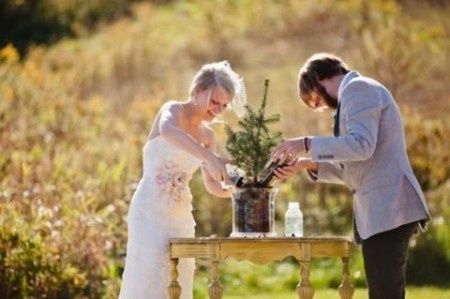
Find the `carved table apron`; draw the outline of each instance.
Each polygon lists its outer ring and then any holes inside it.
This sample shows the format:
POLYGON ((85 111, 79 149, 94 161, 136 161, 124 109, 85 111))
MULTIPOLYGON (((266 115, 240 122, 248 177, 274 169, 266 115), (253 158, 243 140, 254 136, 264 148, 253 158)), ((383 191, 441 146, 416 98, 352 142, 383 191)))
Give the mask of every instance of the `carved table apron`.
POLYGON ((312 258, 340 257, 343 263, 342 278, 338 291, 342 299, 352 299, 354 289, 350 282, 349 262, 352 246, 352 240, 347 237, 307 237, 301 238, 285 237, 275 238, 179 238, 170 240, 171 280, 168 290, 170 299, 178 299, 182 290, 177 280, 178 276, 177 264, 180 258, 200 258, 209 259, 211 266, 210 270, 211 282, 209 289, 209 298, 214 299, 221 299, 223 288, 220 282, 218 264, 228 258, 233 258, 237 260, 245 260, 259 264, 263 264, 275 261, 279 261, 288 256, 292 256, 300 262, 300 274, 301 280, 296 289, 300 299, 313 299, 314 291, 310 283, 310 263, 312 258))

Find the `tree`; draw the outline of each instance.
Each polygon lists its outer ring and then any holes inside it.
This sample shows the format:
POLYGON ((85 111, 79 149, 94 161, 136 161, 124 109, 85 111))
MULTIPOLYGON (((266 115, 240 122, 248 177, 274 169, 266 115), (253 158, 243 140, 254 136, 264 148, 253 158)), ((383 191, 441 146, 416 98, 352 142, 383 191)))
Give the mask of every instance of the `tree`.
POLYGON ((241 129, 240 131, 233 131, 229 126, 225 126, 228 137, 226 149, 234 159, 234 164, 246 172, 244 181, 254 186, 256 186, 267 163, 269 161, 271 152, 274 146, 281 142, 282 138, 281 132, 270 133, 268 125, 278 122, 280 119, 280 115, 276 114, 266 117, 265 112, 269 83, 269 79, 266 79, 264 85, 265 85, 264 94, 260 104, 259 108, 254 110, 250 106, 246 105, 246 114, 238 123, 241 129))

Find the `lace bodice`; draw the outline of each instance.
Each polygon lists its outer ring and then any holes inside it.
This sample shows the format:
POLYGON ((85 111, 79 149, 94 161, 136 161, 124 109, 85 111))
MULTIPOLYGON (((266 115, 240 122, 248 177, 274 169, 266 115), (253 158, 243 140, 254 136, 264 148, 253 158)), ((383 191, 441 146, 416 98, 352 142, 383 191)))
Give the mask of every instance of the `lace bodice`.
POLYGON ((174 204, 181 205, 190 204, 191 196, 189 188, 189 183, 195 170, 200 166, 201 162, 200 160, 172 144, 159 135, 147 141, 143 150, 143 180, 155 186, 155 191, 162 196, 157 198, 163 199, 170 204, 174 204))
POLYGON ((158 170, 166 168, 176 167, 181 171, 186 173, 188 181, 189 181, 193 173, 200 165, 201 161, 180 148, 178 148, 167 141, 160 135, 148 140, 143 149, 143 173, 144 177, 153 178, 159 174, 160 174, 158 170))

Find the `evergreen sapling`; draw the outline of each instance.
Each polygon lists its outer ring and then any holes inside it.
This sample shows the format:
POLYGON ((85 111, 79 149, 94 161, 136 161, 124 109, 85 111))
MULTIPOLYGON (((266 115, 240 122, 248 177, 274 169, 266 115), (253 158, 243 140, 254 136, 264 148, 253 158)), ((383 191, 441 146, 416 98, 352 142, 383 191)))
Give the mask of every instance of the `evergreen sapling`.
POLYGON ((280 115, 276 114, 266 117, 265 112, 267 101, 269 79, 266 79, 264 85, 264 93, 258 109, 252 109, 249 105, 245 105, 246 113, 238 124, 241 129, 237 131, 233 131, 229 126, 226 126, 226 131, 228 138, 226 145, 227 150, 233 158, 234 164, 245 172, 241 187, 258 187, 263 188, 268 186, 270 182, 270 176, 278 165, 273 163, 267 166, 273 148, 282 141, 283 137, 281 132, 270 132, 268 126, 280 121, 280 115))

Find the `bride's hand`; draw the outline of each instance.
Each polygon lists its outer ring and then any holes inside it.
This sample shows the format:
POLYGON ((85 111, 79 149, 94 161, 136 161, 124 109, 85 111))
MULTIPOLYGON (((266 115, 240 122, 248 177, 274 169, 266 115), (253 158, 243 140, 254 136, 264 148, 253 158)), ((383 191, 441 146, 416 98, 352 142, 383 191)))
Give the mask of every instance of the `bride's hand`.
POLYGON ((230 180, 226 170, 226 164, 231 162, 229 161, 232 161, 228 159, 220 156, 212 152, 210 157, 206 162, 205 168, 206 170, 209 174, 215 181, 220 182, 222 181, 228 184, 230 180))

